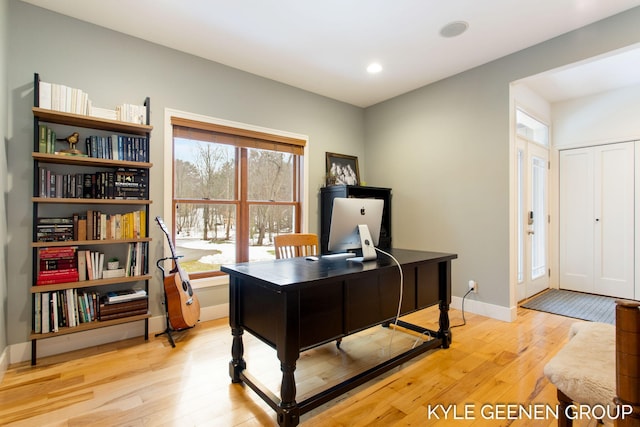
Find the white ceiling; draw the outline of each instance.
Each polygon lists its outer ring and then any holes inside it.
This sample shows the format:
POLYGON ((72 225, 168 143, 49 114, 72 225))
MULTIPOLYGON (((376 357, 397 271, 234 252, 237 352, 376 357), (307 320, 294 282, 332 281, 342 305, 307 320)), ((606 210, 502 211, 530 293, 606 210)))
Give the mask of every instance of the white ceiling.
MULTIPOLYGON (((472 68, 639 5, 639 0, 321 0, 57 0, 22 0, 29 3, 124 33, 351 104, 366 107, 425 85, 472 68), (467 21, 469 30, 457 38, 444 38, 439 35, 440 28, 453 21, 467 21), (382 72, 372 75, 366 72, 367 64, 378 61, 384 68, 382 72)), ((555 80, 538 80, 536 89, 555 100, 574 97, 576 93, 562 94, 569 86, 583 89, 586 72, 571 75, 566 71, 555 80)), ((610 81, 601 69, 595 82, 590 79, 588 86, 593 92, 601 81, 610 81)), ((617 67, 618 71, 635 69, 636 79, 640 55, 636 52, 632 59, 637 66, 617 67)))

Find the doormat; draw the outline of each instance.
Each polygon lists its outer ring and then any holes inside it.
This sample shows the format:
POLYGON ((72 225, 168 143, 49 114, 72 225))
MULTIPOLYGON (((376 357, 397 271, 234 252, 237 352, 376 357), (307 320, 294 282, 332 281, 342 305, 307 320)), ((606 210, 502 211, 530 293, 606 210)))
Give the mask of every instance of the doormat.
POLYGON ((615 305, 616 298, 571 291, 554 289, 549 289, 521 305, 521 307, 584 320, 615 324, 615 305))

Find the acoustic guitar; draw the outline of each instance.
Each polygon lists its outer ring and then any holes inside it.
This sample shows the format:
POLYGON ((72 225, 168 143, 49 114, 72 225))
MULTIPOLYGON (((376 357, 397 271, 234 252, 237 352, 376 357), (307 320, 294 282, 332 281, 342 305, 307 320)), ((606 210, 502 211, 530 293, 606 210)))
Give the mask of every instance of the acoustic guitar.
POLYGON ((155 219, 166 236, 171 250, 174 267, 164 278, 164 287, 166 299, 168 318, 170 325, 174 330, 178 330, 193 327, 199 319, 200 313, 200 305, 196 295, 193 293, 187 273, 180 267, 174 246, 166 226, 158 215, 155 219))

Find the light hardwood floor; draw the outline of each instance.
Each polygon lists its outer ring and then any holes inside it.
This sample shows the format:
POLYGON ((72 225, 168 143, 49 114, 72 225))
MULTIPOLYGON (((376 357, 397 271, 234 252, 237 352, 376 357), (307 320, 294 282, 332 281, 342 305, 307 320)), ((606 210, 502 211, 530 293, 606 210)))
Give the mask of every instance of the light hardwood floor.
MULTIPOLYGON (((139 338, 41 359, 35 368, 26 363, 9 367, 0 388, 0 425, 29 426, 276 426, 275 413, 247 387, 231 383, 228 374, 231 340, 227 319, 199 323, 193 330, 176 334, 177 347, 172 349, 163 335, 146 342, 139 338)), ((569 327, 577 320, 519 308, 517 321, 509 323, 466 313, 466 325, 454 328, 451 348, 431 351, 302 416, 301 426, 510 426, 556 426, 556 419, 488 419, 503 404, 556 406, 555 388, 543 376, 543 366, 567 340, 569 327), (428 414, 437 404, 456 405, 456 418, 463 418, 467 407, 468 419, 454 419, 451 411, 446 418, 442 409, 428 414)), ((378 327, 344 339, 340 349, 328 344, 301 354, 296 373, 299 398, 326 387, 396 352, 414 345, 418 337, 378 327)), ((273 350, 245 333, 245 352, 248 371, 277 393, 280 378, 278 363, 273 350)), ((437 308, 431 308, 409 316, 411 321, 437 330, 437 308)), ((450 310, 451 325, 462 324, 461 311, 450 310)), ((595 420, 582 420, 573 424, 579 427, 596 425, 595 420)))

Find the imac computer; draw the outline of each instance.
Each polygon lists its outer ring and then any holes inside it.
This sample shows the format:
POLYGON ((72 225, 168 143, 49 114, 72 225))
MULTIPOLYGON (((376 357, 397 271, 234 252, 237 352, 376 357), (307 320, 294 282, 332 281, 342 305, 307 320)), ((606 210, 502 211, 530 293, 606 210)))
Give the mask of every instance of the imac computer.
POLYGON ((375 260, 377 256, 374 246, 378 245, 384 205, 384 201, 380 199, 366 198, 334 198, 333 204, 328 245, 328 251, 333 252, 346 252, 352 250, 362 249, 362 257, 356 257, 352 260, 362 261, 375 260))

